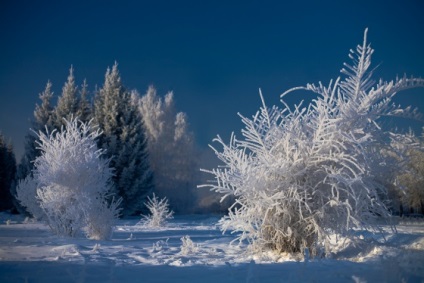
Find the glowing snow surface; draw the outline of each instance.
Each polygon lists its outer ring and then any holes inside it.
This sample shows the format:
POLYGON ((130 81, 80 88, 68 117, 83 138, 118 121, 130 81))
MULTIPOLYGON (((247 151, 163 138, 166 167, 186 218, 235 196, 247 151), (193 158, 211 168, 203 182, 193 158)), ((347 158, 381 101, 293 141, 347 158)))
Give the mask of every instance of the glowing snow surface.
POLYGON ((373 235, 369 232, 357 231, 357 241, 340 241, 334 244, 332 259, 310 259, 306 262, 300 257, 268 253, 256 255, 249 252, 245 245, 229 245, 235 236, 229 233, 222 234, 216 224, 219 217, 207 215, 189 216, 177 216, 162 229, 150 229, 135 225, 139 219, 129 219, 117 221, 111 241, 95 241, 82 238, 63 238, 53 235, 45 224, 25 222, 23 217, 0 213, 0 282, 203 282, 389 282, 424 282, 424 222, 402 223, 397 227, 398 234, 385 233, 386 243, 381 236, 373 235))

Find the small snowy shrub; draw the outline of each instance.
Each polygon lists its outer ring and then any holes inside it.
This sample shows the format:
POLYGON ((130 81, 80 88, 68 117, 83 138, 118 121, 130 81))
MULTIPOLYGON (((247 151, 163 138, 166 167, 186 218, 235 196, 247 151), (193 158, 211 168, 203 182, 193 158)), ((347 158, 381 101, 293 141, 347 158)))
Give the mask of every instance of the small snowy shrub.
POLYGON ((391 99, 398 91, 424 85, 424 79, 403 78, 388 82, 380 81, 376 84, 372 79, 372 73, 369 69, 373 50, 367 43, 365 33, 363 45, 359 45, 349 56, 354 61, 352 66, 345 64, 341 72, 347 77, 343 80, 339 78, 325 87, 321 83, 317 86, 309 84, 305 87, 295 88, 283 93, 282 97, 297 89, 313 91, 319 95, 308 105, 297 104, 293 109, 283 102, 283 108, 266 106, 260 92, 263 105, 252 119, 241 116, 244 127, 241 140, 232 135, 229 145, 218 136, 215 140, 222 146, 222 150, 211 147, 224 165, 212 170, 203 170, 215 176, 211 183, 198 187, 207 187, 223 195, 223 199, 231 195, 235 198, 235 202, 220 223, 223 230, 230 229, 239 233, 238 241, 247 240, 253 249, 259 252, 269 249, 280 252, 301 253, 307 248, 313 257, 328 246, 330 234, 338 234, 348 237, 352 228, 376 229, 374 218, 388 219, 390 215, 384 203, 385 188, 374 179, 385 166, 375 166, 375 161, 381 158, 378 150, 386 140, 377 122, 382 115, 410 115, 416 113, 391 105, 391 99))
POLYGON ((143 219, 139 223, 147 227, 157 228, 162 227, 166 224, 167 220, 173 218, 173 213, 175 212, 169 210, 169 206, 167 198, 160 199, 153 194, 152 198, 148 197, 148 201, 145 204, 148 209, 149 209, 150 213, 149 215, 143 215, 143 219))
POLYGON ((198 245, 193 242, 189 236, 185 236, 181 238, 182 243, 181 248, 181 252, 179 252, 183 255, 189 255, 197 252, 199 249, 198 245))
POLYGON ((46 220, 51 228, 56 234, 66 236, 76 236, 80 231, 85 230, 88 238, 101 239, 107 239, 110 235, 113 221, 118 216, 120 200, 112 200, 109 204, 112 172, 108 159, 103 159, 104 150, 97 149, 96 139, 101 132, 93 129, 90 123, 81 123, 76 118, 69 121, 65 120, 65 127, 59 132, 45 133, 39 132, 39 147, 42 153, 40 157, 37 157, 34 163, 33 180, 28 179, 21 183, 18 189, 18 198, 25 207, 36 217, 40 217, 36 207, 38 203, 42 211, 42 218, 46 220), (36 187, 36 197, 32 197, 36 187))

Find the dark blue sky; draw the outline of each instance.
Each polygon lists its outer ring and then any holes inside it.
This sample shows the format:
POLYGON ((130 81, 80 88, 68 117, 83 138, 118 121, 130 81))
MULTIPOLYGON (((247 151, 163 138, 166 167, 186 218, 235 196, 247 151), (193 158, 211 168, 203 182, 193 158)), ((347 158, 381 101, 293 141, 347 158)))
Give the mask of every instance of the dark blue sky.
MULTIPOLYGON (((117 61, 125 85, 142 93, 153 83, 163 96, 169 89, 174 91, 178 109, 187 113, 199 144, 204 147, 218 134, 227 138, 232 131, 239 131, 241 124, 237 112, 250 116, 261 106, 257 88, 261 87, 268 105, 279 103, 279 94, 291 87, 321 81, 325 83, 338 76, 343 62, 348 61, 348 50, 362 42, 364 28, 369 27, 369 40, 376 51, 373 60, 374 65, 381 64, 375 75, 388 80, 405 73, 424 77, 424 2, 419 0, 395 1, 172 1, 32 1, 6 0, 0 2, 0 130, 8 138, 12 139, 17 155, 22 155, 24 138, 39 95, 48 80, 52 81, 56 96, 60 94, 70 66, 74 66, 76 79, 79 84, 86 78, 91 89, 102 84, 106 68, 117 61)), ((424 113, 424 89, 399 94, 398 103, 416 105, 424 113)), ((301 101, 303 93, 289 97, 289 104, 301 101)))

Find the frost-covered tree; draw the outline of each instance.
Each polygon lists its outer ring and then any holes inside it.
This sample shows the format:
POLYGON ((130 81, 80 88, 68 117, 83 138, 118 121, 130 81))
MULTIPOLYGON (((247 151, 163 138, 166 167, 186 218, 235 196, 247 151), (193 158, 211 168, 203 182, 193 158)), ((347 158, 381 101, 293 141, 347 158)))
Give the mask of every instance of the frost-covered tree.
POLYGON ((133 93, 133 100, 137 101, 140 112, 143 118, 147 136, 151 167, 155 175, 155 191, 159 196, 169 198, 171 208, 178 212, 189 212, 195 205, 195 194, 194 189, 199 175, 195 173, 198 169, 198 163, 193 134, 188 129, 188 119, 185 113, 176 111, 173 92, 169 92, 164 98, 158 97, 155 87, 151 86, 147 89, 147 93, 140 98, 138 94, 133 93))
POLYGON ((17 197, 37 218, 45 219, 54 233, 59 235, 70 236, 75 236, 83 230, 87 233, 87 237, 95 239, 106 239, 111 236, 113 222, 119 214, 118 206, 121 200, 108 202, 111 197, 111 184, 112 170, 109 166, 110 159, 102 158, 105 150, 97 148, 96 139, 101 133, 99 129, 96 130, 89 124, 74 119, 69 121, 65 120, 65 127, 59 132, 54 131, 46 134, 40 131, 38 135, 39 139, 38 143, 42 154, 35 159, 33 175, 18 184, 17 197), (40 207, 41 211, 36 207, 40 207))
POLYGON ((3 135, 0 132, 0 211, 11 209, 13 208, 13 198, 11 192, 15 191, 14 190, 16 170, 16 161, 15 157, 11 143, 7 143, 3 135))
POLYGON ((136 105, 132 102, 130 93, 124 87, 122 83, 116 62, 112 69, 108 69, 105 76, 105 81, 103 86, 96 95, 95 100, 94 119, 103 132, 99 139, 99 147, 106 149, 107 156, 111 158, 111 166, 115 168, 115 174, 113 178, 117 194, 122 197, 123 215, 132 215, 142 212, 146 198, 151 192, 153 188, 153 175, 150 169, 147 147, 147 142, 143 122, 136 105))
POLYGON ((51 131, 55 128, 54 124, 55 118, 54 109, 51 103, 52 97, 53 99, 52 85, 49 80, 46 85, 45 90, 38 95, 42 103, 36 105, 34 113, 34 118, 31 122, 31 128, 32 128, 26 136, 25 143, 25 151, 20 162, 18 169, 18 179, 25 179, 27 175, 31 174, 33 167, 33 160, 40 155, 40 151, 37 147, 36 143, 37 137, 36 132, 42 131, 46 133, 47 131, 51 131))
POLYGON ((60 129, 64 124, 65 119, 68 120, 72 119, 73 117, 77 117, 80 102, 77 93, 77 87, 75 82, 74 71, 72 66, 71 66, 67 80, 64 85, 62 89, 62 94, 58 97, 57 105, 54 110, 55 110, 55 128, 60 129))
POLYGON ((379 170, 384 170, 384 161, 374 168, 377 159, 382 159, 377 149, 383 142, 383 132, 378 123, 380 117, 390 115, 414 116, 415 112, 392 105, 392 98, 398 91, 424 85, 424 80, 405 77, 388 82, 380 81, 376 84, 372 79, 373 71, 369 69, 373 50, 367 42, 365 31, 364 41, 355 51, 351 50, 349 57, 353 60, 353 65, 346 64, 342 72, 344 79, 339 78, 326 87, 321 84, 291 89, 282 94, 282 98, 296 89, 306 89, 319 95, 308 105, 297 104, 293 109, 283 102, 283 108, 266 107, 261 93, 263 107, 250 119, 240 115, 245 126, 242 132, 242 140, 232 136, 229 144, 224 143, 219 136, 216 140, 223 150, 213 148, 217 156, 226 165, 209 171, 216 179, 205 186, 226 196, 235 196, 235 202, 221 222, 223 230, 232 229, 239 232, 239 241, 247 240, 258 250, 272 249, 281 252, 300 253, 305 247, 315 255, 324 249, 328 252, 328 239, 331 234, 338 234, 349 237, 352 228, 379 229, 374 223, 374 218, 387 219, 391 216, 385 205, 386 188, 375 180, 379 170))

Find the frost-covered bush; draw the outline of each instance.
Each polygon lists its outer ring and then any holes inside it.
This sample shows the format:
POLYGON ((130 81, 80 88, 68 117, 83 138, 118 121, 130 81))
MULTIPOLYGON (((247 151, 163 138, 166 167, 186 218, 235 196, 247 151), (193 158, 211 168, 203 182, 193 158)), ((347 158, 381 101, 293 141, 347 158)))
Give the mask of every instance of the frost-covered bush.
POLYGON ((35 217, 45 219, 53 231, 58 235, 71 236, 77 235, 80 231, 85 230, 88 238, 103 239, 110 237, 112 224, 118 215, 120 200, 107 201, 112 197, 110 194, 112 170, 109 166, 109 159, 103 159, 104 150, 98 149, 95 140, 100 134, 100 130, 93 130, 91 123, 83 123, 74 118, 70 121, 65 120, 65 127, 59 132, 54 131, 47 134, 39 132, 39 146, 42 154, 34 161, 33 179, 26 179, 19 184, 17 197, 21 202, 35 217), (42 211, 41 217, 36 206, 39 205, 42 211), (34 188, 37 192, 34 198, 34 188))
POLYGON ((20 201, 21 205, 25 207, 28 212, 37 220, 42 220, 44 215, 44 211, 43 211, 37 198, 37 184, 32 176, 28 175, 25 179, 21 179, 18 183, 16 190, 16 198, 20 201))
POLYGON ((149 209, 150 213, 149 215, 143 215, 143 219, 140 222, 140 224, 145 226, 154 228, 163 227, 166 223, 168 219, 172 219, 174 212, 169 209, 169 204, 167 198, 159 199, 154 193, 152 198, 148 197, 148 201, 144 205, 149 209))
POLYGON ((121 198, 116 201, 113 197, 111 202, 108 202, 106 198, 102 200, 96 200, 97 204, 90 208, 88 212, 89 217, 86 222, 85 226, 83 228, 88 238, 95 240, 101 240, 108 239, 112 233, 112 229, 116 219, 119 217, 119 213, 121 209, 119 207, 121 203, 121 198))
MULTIPOLYGON (((408 207, 410 211, 413 210, 418 213, 424 214, 424 146, 423 137, 420 139, 414 137, 416 141, 417 146, 413 147, 413 146, 406 147, 408 157, 410 157, 407 164, 406 163, 404 172, 398 172, 397 180, 400 187, 402 189, 400 194, 400 200, 407 209, 408 207)), ((400 211, 401 214, 404 211, 400 211)))
POLYGON ((188 235, 181 237, 182 244, 180 253, 183 255, 190 255, 196 253, 199 249, 198 245, 194 243, 188 235))
POLYGON ((405 77, 394 81, 374 83, 369 69, 373 50, 367 43, 365 34, 363 45, 359 45, 349 56, 354 61, 352 66, 345 64, 341 72, 346 76, 343 80, 339 78, 326 87, 321 84, 295 88, 283 93, 282 97, 297 89, 311 90, 319 95, 308 105, 298 104, 293 109, 283 102, 283 107, 266 107, 261 93, 263 105, 251 119, 241 116, 244 127, 241 140, 232 135, 229 145, 218 136, 215 140, 222 146, 222 150, 211 147, 224 166, 209 171, 215 178, 210 184, 202 185, 224 195, 222 199, 234 195, 235 201, 227 215, 220 222, 224 231, 230 229, 239 233, 238 240, 248 240, 257 251, 271 249, 279 252, 300 253, 307 247, 313 256, 327 246, 329 236, 335 233, 348 237, 352 228, 375 229, 374 218, 386 219, 390 217, 384 202, 385 188, 374 178, 380 170, 384 170, 384 162, 375 163, 383 157, 378 150, 384 140, 382 131, 377 122, 382 115, 409 115, 415 112, 390 105, 391 99, 400 90, 424 85, 424 80, 405 77))

